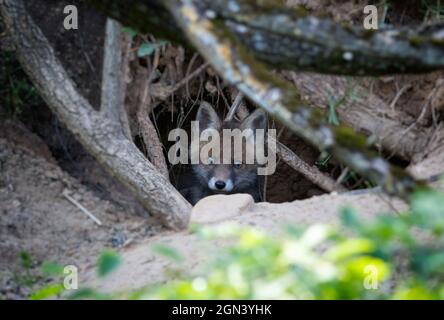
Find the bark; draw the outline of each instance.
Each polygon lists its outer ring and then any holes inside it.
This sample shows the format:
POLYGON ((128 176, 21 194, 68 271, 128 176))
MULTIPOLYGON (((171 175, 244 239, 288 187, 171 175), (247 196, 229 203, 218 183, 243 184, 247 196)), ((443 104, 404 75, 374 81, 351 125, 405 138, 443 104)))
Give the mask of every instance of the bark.
POLYGON ((124 100, 122 96, 122 82, 121 71, 122 59, 121 50, 122 46, 121 39, 121 28, 119 23, 109 18, 108 18, 106 23, 105 36, 104 52, 102 82, 101 107, 100 110, 103 116, 111 119, 116 122, 120 122, 122 101, 124 100))
POLYGON ((120 121, 124 129, 125 135, 128 139, 132 140, 132 135, 128 115, 126 107, 127 85, 130 80, 130 60, 132 44, 132 38, 127 34, 123 33, 121 27, 120 29, 121 36, 122 42, 122 49, 123 53, 121 69, 121 76, 123 80, 121 80, 121 105, 119 109, 120 111, 120 121))
POLYGON ((146 109, 146 105, 142 105, 138 110, 137 115, 139 126, 140 131, 147 150, 148 157, 153 164, 162 175, 169 181, 169 173, 165 158, 163 152, 163 146, 159 139, 156 129, 153 124, 148 114, 146 109))
POLYGON ((151 111, 152 107, 151 97, 147 96, 150 89, 150 77, 144 72, 141 77, 139 76, 136 82, 141 83, 141 91, 136 115, 139 127, 139 130, 143 139, 146 149, 147 156, 160 173, 169 181, 169 172, 163 152, 163 146, 159 139, 157 131, 149 116, 149 111, 151 111))
POLYGON ((216 23, 200 13, 193 1, 182 1, 170 0, 165 3, 178 24, 184 31, 189 39, 199 51, 225 79, 233 84, 248 97, 298 135, 315 146, 322 151, 327 151, 347 165, 353 170, 383 186, 387 192, 407 198, 411 192, 418 184, 411 176, 404 171, 391 165, 386 161, 375 154, 368 151, 368 142, 365 136, 356 134, 349 128, 342 126, 333 126, 326 124, 323 115, 311 108, 307 107, 297 92, 286 82, 272 76, 264 65, 258 62, 239 41, 229 35, 227 28, 216 23))
POLYGON ((122 57, 123 38, 124 38, 120 24, 112 19, 108 18, 106 23, 105 36, 102 82, 101 105, 100 110, 104 117, 108 117, 114 121, 120 123, 124 133, 127 138, 131 137, 130 129, 126 112, 124 105, 126 90, 126 84, 124 80, 126 75, 126 69, 128 65, 127 52, 123 52, 126 56, 122 57))
MULTIPOLYGON (((194 0, 190 2, 196 9, 195 13, 199 16, 208 16, 217 29, 224 30, 226 36, 234 37, 244 44, 255 57, 274 67, 337 74, 360 75, 381 75, 386 74, 424 72, 444 68, 444 27, 440 25, 419 29, 396 29, 366 30, 360 27, 343 25, 329 20, 309 15, 302 9, 289 9, 272 1, 210 0, 194 0)), ((161 37, 187 44, 186 38, 179 23, 173 18, 174 14, 165 6, 167 2, 159 0, 129 0, 125 1, 109 0, 92 0, 91 2, 104 12, 126 24, 134 26, 145 32, 153 33, 161 37)))
POLYGON ((17 51, 17 56, 25 70, 50 108, 83 145, 110 173, 127 186, 149 212, 160 219, 167 227, 178 229, 185 228, 188 222, 191 206, 177 191, 155 168, 141 153, 131 141, 127 139, 119 122, 93 109, 83 96, 78 93, 74 84, 56 57, 52 48, 41 31, 34 23, 27 13, 22 0, 2 0, 0 4, 1 13, 8 31, 13 38, 17 51))

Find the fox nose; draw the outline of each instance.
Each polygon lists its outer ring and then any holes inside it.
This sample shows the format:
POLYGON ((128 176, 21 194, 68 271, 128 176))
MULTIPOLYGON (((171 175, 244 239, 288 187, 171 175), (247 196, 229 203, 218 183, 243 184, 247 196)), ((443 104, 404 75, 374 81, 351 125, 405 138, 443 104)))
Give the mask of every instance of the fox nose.
POLYGON ((221 190, 225 188, 226 184, 224 181, 219 180, 215 182, 215 185, 217 189, 221 190))

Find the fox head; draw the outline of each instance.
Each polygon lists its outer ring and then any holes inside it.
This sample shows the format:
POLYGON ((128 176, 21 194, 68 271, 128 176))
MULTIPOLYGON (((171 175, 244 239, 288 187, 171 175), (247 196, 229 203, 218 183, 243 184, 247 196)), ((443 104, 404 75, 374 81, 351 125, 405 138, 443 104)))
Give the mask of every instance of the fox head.
MULTIPOLYGON (((249 154, 265 147, 255 143, 256 129, 267 130, 267 118, 265 112, 258 109, 241 122, 236 120, 222 121, 210 104, 206 102, 202 102, 197 113, 196 119, 199 123, 199 128, 200 132, 210 129, 218 131, 219 135, 220 150, 216 151, 212 150, 207 153, 200 154, 199 160, 199 164, 193 166, 193 170, 197 177, 202 187, 207 189, 208 193, 252 193, 248 191, 257 188, 257 164, 255 155, 249 154), (238 156, 236 160, 233 140, 227 138, 223 133, 225 129, 229 129, 233 132, 241 132, 246 133, 242 138, 242 162, 238 156), (248 155, 253 157, 254 161, 247 164, 248 155), (228 164, 224 156, 231 158, 228 164)), ((208 142, 198 141, 200 148, 208 142)))

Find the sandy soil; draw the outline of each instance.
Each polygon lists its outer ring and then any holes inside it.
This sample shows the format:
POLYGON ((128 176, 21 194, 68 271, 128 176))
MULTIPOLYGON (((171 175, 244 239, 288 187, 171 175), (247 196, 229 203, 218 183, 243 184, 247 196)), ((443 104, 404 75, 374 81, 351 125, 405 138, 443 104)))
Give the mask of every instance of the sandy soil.
MULTIPOLYGON (((191 225, 215 226, 227 223, 235 223, 245 226, 252 226, 264 230, 268 233, 278 237, 285 229, 285 225, 306 226, 316 224, 338 224, 340 208, 349 207, 359 208, 359 215, 365 219, 370 219, 378 214, 390 212, 395 208, 401 212, 407 208, 405 204, 399 201, 391 200, 374 193, 357 191, 342 195, 329 194, 313 197, 309 199, 277 204, 265 203, 253 203, 251 196, 243 194, 210 196, 201 200, 193 209, 191 221, 191 225)), ((103 279, 97 279, 94 264, 87 264, 81 267, 80 272, 82 276, 82 286, 96 288, 103 292, 114 293, 135 289, 172 280, 179 274, 183 276, 196 276, 205 269, 208 261, 213 261, 223 248, 230 243, 230 239, 205 240, 190 231, 163 233, 137 245, 127 248, 121 252, 123 263, 115 272, 103 279), (158 244, 165 245, 175 249, 184 258, 180 263, 160 255, 151 249, 158 244)))
POLYGON ((39 267, 43 261, 59 263, 63 265, 70 264, 78 265, 86 263, 94 263, 99 252, 105 248, 120 248, 147 238, 160 232, 162 228, 156 225, 152 220, 130 214, 124 209, 106 200, 100 199, 83 185, 60 169, 57 165, 44 157, 44 147, 40 148, 34 142, 32 150, 0 138, 0 298, 22 298, 31 290, 19 280, 26 271, 20 264, 20 252, 28 252, 32 260, 31 273, 38 273, 39 267), (90 211, 103 223, 99 226, 68 201, 62 194, 65 189, 69 191, 70 195, 90 211))

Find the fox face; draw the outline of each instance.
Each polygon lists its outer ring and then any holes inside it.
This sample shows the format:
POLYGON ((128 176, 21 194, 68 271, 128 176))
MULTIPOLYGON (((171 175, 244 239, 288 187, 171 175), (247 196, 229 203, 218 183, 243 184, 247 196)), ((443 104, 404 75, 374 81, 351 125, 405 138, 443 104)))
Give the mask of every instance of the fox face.
MULTIPOLYGON (((192 165, 193 172, 198 181, 201 193, 200 198, 213 194, 247 193, 252 195, 255 201, 260 201, 260 186, 258 180, 257 170, 258 166, 254 154, 258 148, 264 148, 254 143, 255 139, 256 129, 262 129, 265 131, 267 127, 267 121, 266 114, 261 110, 257 110, 241 122, 235 120, 227 121, 222 121, 209 103, 202 102, 197 113, 196 119, 199 123, 199 131, 203 132, 208 129, 217 130, 219 134, 219 143, 220 147, 218 151, 211 150, 209 153, 201 153, 199 157, 199 164, 192 165), (241 151, 242 157, 235 157, 236 152, 234 140, 224 135, 224 129, 230 129, 232 132, 243 133, 241 151), (249 157, 255 161, 245 161, 249 157)), ((203 141, 198 141, 201 148, 209 142, 203 141)))

